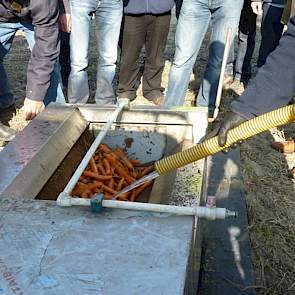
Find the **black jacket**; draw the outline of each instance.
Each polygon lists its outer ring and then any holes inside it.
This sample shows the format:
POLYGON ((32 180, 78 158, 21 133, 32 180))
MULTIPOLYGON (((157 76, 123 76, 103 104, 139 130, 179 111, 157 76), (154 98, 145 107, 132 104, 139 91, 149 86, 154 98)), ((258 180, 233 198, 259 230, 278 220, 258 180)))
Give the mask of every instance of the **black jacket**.
POLYGON ((14 1, 4 0, 0 0, 0 22, 12 23, 15 22, 29 22, 33 24, 35 31, 35 42, 28 65, 27 74, 27 93, 26 95, 29 99, 42 101, 44 98, 50 82, 50 76, 53 70, 54 65, 57 60, 59 53, 59 36, 58 19, 59 13, 58 4, 58 0, 18 0, 14 1), (14 2, 14 6, 10 4, 14 2))
POLYGON ((257 75, 246 89, 242 96, 231 104, 231 110, 246 118, 251 118, 287 105, 291 100, 295 92, 295 15, 289 21, 287 30, 282 37, 278 46, 268 57, 264 66, 260 68, 257 75))
POLYGON ((270 3, 282 5, 286 5, 285 4, 287 0, 251 0, 252 2, 256 2, 258 1, 266 3, 270 3))

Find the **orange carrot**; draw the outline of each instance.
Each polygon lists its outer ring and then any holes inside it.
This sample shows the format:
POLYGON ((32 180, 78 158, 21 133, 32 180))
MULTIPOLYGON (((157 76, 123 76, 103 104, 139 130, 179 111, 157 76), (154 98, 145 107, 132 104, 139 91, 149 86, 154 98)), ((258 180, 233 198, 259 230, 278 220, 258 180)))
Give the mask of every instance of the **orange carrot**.
POLYGON ((83 198, 89 198, 91 191, 89 194, 88 190, 86 193, 86 191, 82 193, 81 196, 83 198))
POLYGON ((80 196, 82 192, 86 189, 87 189, 87 185, 81 182, 78 182, 75 186, 71 193, 72 196, 80 196))
POLYGON ((100 163, 96 164, 96 166, 102 175, 106 175, 106 172, 102 164, 103 163, 100 163))
POLYGON ((111 166, 115 167, 117 163, 117 158, 113 153, 111 154, 105 154, 106 159, 107 159, 111 166))
POLYGON ((121 165, 117 165, 115 168, 115 169, 121 177, 125 178, 125 180, 126 180, 128 184, 132 184, 135 180, 134 178, 129 175, 121 165))
POLYGON ((133 178, 136 179, 138 178, 138 174, 136 170, 135 170, 131 172, 133 178))
POLYGON ((102 160, 103 164, 103 165, 105 169, 107 175, 110 175, 111 173, 111 171, 110 164, 106 158, 105 158, 102 160))
POLYGON ((100 157, 99 156, 95 154, 94 157, 93 157, 95 161, 99 161, 100 159, 100 157))
POLYGON ((122 161, 127 167, 128 169, 132 170, 134 169, 133 165, 127 157, 124 152, 121 148, 116 148, 114 151, 114 152, 122 161))
POLYGON ((96 166, 95 161, 93 157, 92 156, 89 162, 91 169, 93 173, 98 174, 98 170, 96 166))
POLYGON ((89 182, 89 179, 85 177, 82 175, 81 177, 80 175, 79 182, 81 182, 85 184, 89 182))
POLYGON ((105 153, 112 153, 112 150, 105 144, 100 144, 99 149, 101 151, 105 153))
POLYGON ((96 190, 102 186, 102 182, 99 182, 95 181, 94 183, 90 184, 87 186, 90 191, 93 192, 95 190, 96 190))
POLYGON ((139 187, 138 188, 133 190, 132 193, 131 197, 130 201, 135 202, 133 201, 137 201, 136 200, 142 191, 153 183, 154 182, 151 181, 147 182, 143 184, 139 187), (136 193, 133 194, 133 192, 134 192, 136 193))
POLYGON ((108 193, 104 193, 104 199, 108 200, 112 200, 113 196, 113 194, 108 193))
POLYGON ((114 189, 115 185, 114 179, 112 179, 114 178, 110 179, 110 181, 109 181, 107 186, 112 189, 114 189))
POLYGON ((113 177, 109 175, 108 176, 106 175, 99 175, 89 171, 84 171, 83 174, 83 176, 85 176, 93 178, 100 181, 110 180, 113 177))
POLYGON ((100 190, 97 186, 97 188, 95 188, 91 191, 94 193, 100 193, 101 192, 101 188, 100 190))
POLYGON ((83 198, 88 198, 91 194, 92 196, 92 193, 90 189, 89 191, 88 185, 81 183, 78 182, 74 190, 76 189, 76 192, 79 194, 77 195, 83 198))
POLYGON ((118 200, 123 201, 127 201, 129 196, 129 193, 125 193, 121 195, 118 197, 118 200))
MULTIPOLYGON (((106 199, 112 199, 114 194, 121 190, 126 186, 133 183, 137 179, 145 175, 154 169, 153 165, 150 166, 151 163, 141 164, 138 159, 129 159, 127 155, 122 148, 117 147, 114 151, 107 144, 101 144, 89 162, 89 164, 81 176, 78 182, 71 193, 72 196, 86 198, 91 198, 93 194, 100 192, 104 193, 106 199)), ((125 201, 130 199, 135 201, 144 188, 151 184, 149 183, 141 186, 130 193, 126 193, 118 197, 118 200, 125 201)))
POLYGON ((130 159, 130 162, 135 166, 139 165, 142 163, 137 159, 130 159))
POLYGON ((125 178, 121 178, 121 179, 117 185, 116 189, 118 192, 121 191, 123 185, 125 180, 125 178))
POLYGON ((113 194, 113 195, 117 193, 118 192, 114 190, 103 184, 101 187, 101 189, 105 192, 110 193, 108 194, 113 194))
POLYGON ((130 201, 133 202, 136 200, 136 189, 135 189, 131 192, 130 201))
POLYGON ((141 178, 142 177, 149 173, 150 171, 151 173, 154 169, 154 166, 152 165, 150 166, 149 166, 142 170, 141 174, 141 178))

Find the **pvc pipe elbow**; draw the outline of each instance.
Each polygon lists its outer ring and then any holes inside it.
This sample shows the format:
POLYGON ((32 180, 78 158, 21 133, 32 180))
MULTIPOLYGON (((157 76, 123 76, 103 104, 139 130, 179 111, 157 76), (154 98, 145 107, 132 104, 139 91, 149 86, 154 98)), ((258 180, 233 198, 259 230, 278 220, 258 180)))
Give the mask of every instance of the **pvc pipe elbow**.
POLYGON ((68 206, 66 207, 72 206, 71 200, 71 196, 70 196, 65 192, 64 191, 60 193, 57 199, 57 201, 56 201, 59 206, 64 206, 62 207, 68 206))

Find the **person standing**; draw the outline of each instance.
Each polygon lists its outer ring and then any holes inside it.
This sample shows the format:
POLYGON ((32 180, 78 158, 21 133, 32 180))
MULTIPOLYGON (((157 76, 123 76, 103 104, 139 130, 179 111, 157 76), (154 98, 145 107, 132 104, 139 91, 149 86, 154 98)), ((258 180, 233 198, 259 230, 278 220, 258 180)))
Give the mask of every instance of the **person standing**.
POLYGON ((70 0, 72 26, 71 24, 70 46, 71 70, 68 82, 68 99, 69 103, 87 103, 89 96, 89 90, 87 69, 89 60, 89 46, 92 16, 95 15, 98 58, 97 71, 97 80, 96 87, 95 102, 99 104, 114 104, 116 100, 112 85, 115 74, 117 55, 117 48, 123 11, 123 4, 122 0, 70 0))
POLYGON ((238 27, 241 11, 243 4, 243 0, 235 0, 237 1, 227 0, 222 1, 214 0, 210 1, 206 0, 184 0, 182 6, 177 26, 175 39, 176 51, 170 72, 168 88, 164 103, 165 106, 183 105, 191 73, 197 56, 209 24, 211 21, 212 30, 209 48, 209 56, 204 76, 197 98, 197 106, 208 106, 212 109, 214 108, 224 49, 227 31, 230 27, 232 30, 231 44, 238 27))
MULTIPOLYGON (((59 81, 59 68, 57 62, 59 51, 59 34, 58 23, 59 9, 57 0, 12 0, 0 0, 0 7, 0 85, 0 111, 13 105, 14 99, 3 63, 4 58, 11 48, 14 36, 18 30, 23 30, 31 51, 31 56, 28 64, 27 75, 26 96, 24 102, 24 108, 26 119, 32 119, 43 110, 45 106, 52 101, 64 102, 64 98, 59 81)), ((0 124, 0 138, 5 139, 11 140, 15 132, 0 124)))
MULTIPOLYGON (((238 126, 245 121, 265 113, 287 105, 291 102, 295 92, 295 69, 294 65, 295 55, 295 18, 293 15, 287 26, 287 30, 283 35, 276 49, 270 54, 265 63, 258 72, 256 77, 252 80, 242 95, 236 100, 231 103, 230 109, 225 115, 216 129, 207 136, 209 137, 218 136, 218 144, 223 147, 226 144, 228 131, 238 126)), ((295 167, 290 170, 290 177, 295 178, 295 167)), ((295 14, 295 4, 291 11, 291 15, 295 14)), ((295 143, 292 139, 293 148, 295 153, 294 145, 295 143)), ((290 10, 288 13, 290 15, 290 10)))
POLYGON ((252 58, 255 47, 256 27, 256 21, 257 15, 253 11, 251 7, 251 0, 245 0, 241 14, 239 25, 238 37, 237 50, 237 55, 234 61, 234 46, 232 46, 229 59, 230 61, 227 66, 229 66, 229 73, 228 71, 229 76, 233 77, 232 82, 239 84, 242 83, 245 85, 249 82, 252 74, 251 63, 252 58))
POLYGON ((285 0, 252 0, 251 6, 255 14, 262 14, 261 29, 261 42, 259 50, 259 54, 257 62, 257 68, 263 66, 269 54, 275 49, 279 42, 282 35, 284 25, 283 25, 281 21, 285 5, 285 0))
POLYGON ((162 75, 164 67, 164 52, 170 25, 171 11, 174 4, 174 0, 168 0, 164 1, 158 0, 149 0, 143 1, 129 0, 124 7, 124 16, 122 38, 122 46, 118 90, 117 89, 118 98, 128 98, 131 100, 135 99, 137 90, 140 83, 140 71, 139 58, 142 47, 144 46, 146 55, 143 75, 143 96, 156 104, 161 104, 163 100, 163 93, 164 89, 161 85, 162 75))

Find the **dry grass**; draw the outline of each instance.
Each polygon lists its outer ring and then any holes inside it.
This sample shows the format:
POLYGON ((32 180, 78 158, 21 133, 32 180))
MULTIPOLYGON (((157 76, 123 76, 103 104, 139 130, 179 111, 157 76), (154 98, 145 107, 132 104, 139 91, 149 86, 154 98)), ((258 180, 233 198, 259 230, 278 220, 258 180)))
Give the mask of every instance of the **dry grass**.
MULTIPOLYGON (((263 134, 252 139, 245 143, 241 149, 242 165, 242 170, 244 178, 249 218, 249 228, 252 247, 253 259, 255 265, 257 284, 265 287, 262 289, 258 290, 258 294, 272 294, 277 295, 282 294, 295 294, 295 185, 294 181, 288 178, 287 172, 288 168, 285 156, 273 150, 269 145, 273 138, 268 134, 263 134)), ((292 124, 291 128, 295 136, 294 128, 295 124, 292 124)))
MULTIPOLYGON (((295 181, 288 177, 288 170, 295 166, 295 153, 287 155, 278 152, 271 148, 271 142, 275 140, 283 140, 291 137, 295 137, 295 122, 278 130, 276 129, 256 136, 244 143, 240 148, 241 154, 241 166, 244 183, 248 213, 249 230, 252 249, 252 257, 255 269, 257 292, 258 295, 291 295, 295 294, 295 181)), ((223 117, 224 112, 229 108, 230 103, 236 96, 235 92, 231 91, 226 91, 223 96, 222 109, 219 120, 223 117)))

